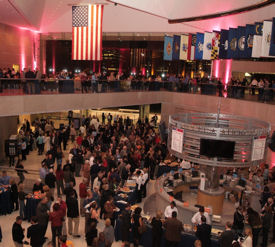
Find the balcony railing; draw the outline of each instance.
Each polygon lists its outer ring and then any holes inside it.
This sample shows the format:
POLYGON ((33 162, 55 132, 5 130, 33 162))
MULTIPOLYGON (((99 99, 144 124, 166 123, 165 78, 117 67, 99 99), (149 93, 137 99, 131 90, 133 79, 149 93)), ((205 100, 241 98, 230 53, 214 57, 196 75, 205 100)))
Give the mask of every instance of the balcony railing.
POLYGON ((18 95, 41 94, 57 94, 90 93, 126 92, 145 91, 166 91, 188 93, 206 95, 210 95, 255 101, 266 103, 275 103, 275 86, 262 88, 249 86, 234 86, 230 85, 225 88, 223 84, 207 83, 201 83, 193 84, 185 83, 181 81, 177 82, 163 81, 160 82, 156 81, 138 81, 140 80, 107 81, 100 80, 94 81, 83 81, 77 80, 43 79, 39 80, 35 79, 4 79, 0 79, 0 96, 18 95))

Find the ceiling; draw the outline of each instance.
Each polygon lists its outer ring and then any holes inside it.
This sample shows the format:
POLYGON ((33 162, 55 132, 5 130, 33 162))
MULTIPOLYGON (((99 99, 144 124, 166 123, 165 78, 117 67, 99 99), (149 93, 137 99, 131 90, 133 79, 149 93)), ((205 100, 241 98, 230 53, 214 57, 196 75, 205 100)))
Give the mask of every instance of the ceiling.
POLYGON ((261 0, 208 0, 206 1, 198 0, 105 0, 0 0, 0 22, 19 27, 26 27, 46 33, 53 32, 71 32, 71 25, 72 21, 71 12, 71 6, 76 4, 99 3, 105 3, 103 19, 103 32, 118 33, 132 33, 136 35, 140 33, 183 33, 218 30, 222 28, 226 29, 240 25, 271 19, 275 14, 275 4, 264 8, 242 14, 202 21, 191 22, 183 24, 168 24, 168 19, 172 19, 189 17, 213 13, 235 9, 259 2, 261 0))

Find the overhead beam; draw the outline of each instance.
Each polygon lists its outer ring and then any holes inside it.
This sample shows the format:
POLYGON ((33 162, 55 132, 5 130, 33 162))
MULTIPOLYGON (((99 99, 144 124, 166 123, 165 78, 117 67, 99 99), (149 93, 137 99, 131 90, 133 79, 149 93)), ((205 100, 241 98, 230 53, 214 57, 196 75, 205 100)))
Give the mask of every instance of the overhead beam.
POLYGON ((197 16, 185 18, 173 19, 169 19, 168 22, 170 24, 186 23, 187 22, 199 21, 217 18, 234 15, 240 14, 251 11, 261 8, 271 5, 275 3, 275 0, 264 0, 255 4, 232 10, 215 13, 206 15, 197 16))

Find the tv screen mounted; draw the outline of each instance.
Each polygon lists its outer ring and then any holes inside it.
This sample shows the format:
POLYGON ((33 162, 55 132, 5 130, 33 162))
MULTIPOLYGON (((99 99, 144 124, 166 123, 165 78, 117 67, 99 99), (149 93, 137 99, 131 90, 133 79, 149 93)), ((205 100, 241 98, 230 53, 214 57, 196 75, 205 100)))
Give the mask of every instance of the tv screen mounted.
POLYGON ((231 141, 220 140, 208 139, 200 139, 200 155, 203 155, 212 158, 216 157, 218 158, 222 158, 233 159, 234 156, 235 142, 231 141))

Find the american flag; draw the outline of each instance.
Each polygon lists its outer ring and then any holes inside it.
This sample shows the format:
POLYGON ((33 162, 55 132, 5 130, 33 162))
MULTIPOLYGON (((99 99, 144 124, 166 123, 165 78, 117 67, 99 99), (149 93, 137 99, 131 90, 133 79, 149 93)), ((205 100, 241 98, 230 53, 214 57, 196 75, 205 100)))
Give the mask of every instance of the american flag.
POLYGON ((102 60, 102 29, 103 5, 88 5, 86 6, 73 6, 72 9, 72 60, 96 60, 94 61, 102 60))

